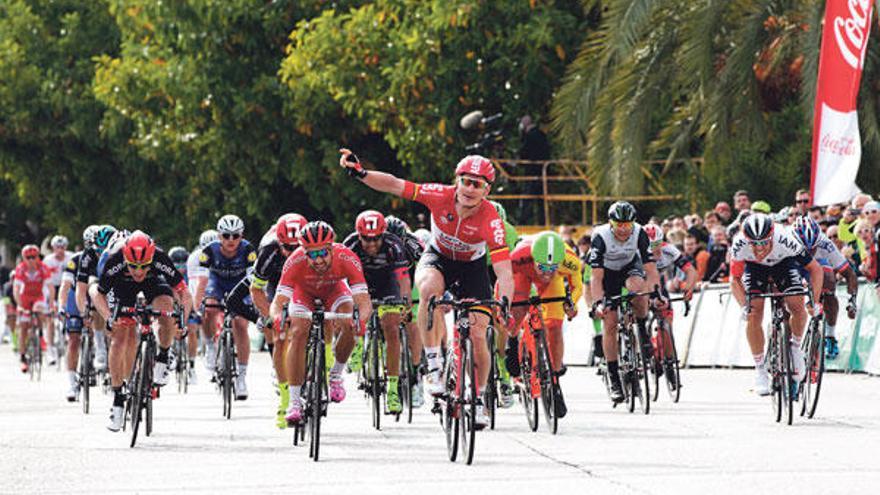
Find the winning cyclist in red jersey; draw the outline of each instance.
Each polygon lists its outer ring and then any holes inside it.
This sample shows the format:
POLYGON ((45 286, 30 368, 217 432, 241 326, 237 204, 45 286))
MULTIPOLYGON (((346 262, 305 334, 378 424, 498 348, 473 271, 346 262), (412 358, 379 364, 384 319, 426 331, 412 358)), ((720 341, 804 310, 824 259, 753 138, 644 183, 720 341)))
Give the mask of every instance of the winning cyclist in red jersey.
MULTIPOLYGON (((312 221, 303 226, 299 233, 300 247, 289 256, 285 262, 276 292, 270 308, 270 314, 278 329, 282 328, 280 319, 283 309, 289 301, 291 311, 310 311, 315 309, 315 301, 320 298, 326 311, 348 313, 353 311, 353 304, 358 304, 360 322, 365 324, 371 313, 371 304, 360 260, 352 251, 341 244, 334 242, 335 234, 331 226, 322 221, 312 221)), ((303 408, 301 393, 306 367, 306 349, 311 321, 305 318, 291 317, 288 341, 287 366, 290 400, 286 419, 295 424, 301 421, 303 408)), ((334 333, 338 333, 339 337, 334 348, 335 360, 329 375, 330 399, 334 402, 341 402, 345 397, 342 372, 354 346, 354 328, 351 320, 336 320, 335 331, 327 334, 327 339, 332 339, 334 333)))
POLYGON ((28 331, 32 325, 31 314, 36 314, 44 328, 47 328, 48 321, 45 314, 47 310, 46 297, 47 285, 52 276, 52 272, 40 259, 39 247, 31 244, 23 247, 21 254, 23 261, 16 267, 13 278, 13 296, 17 306, 19 338, 18 338, 22 372, 28 372, 28 365, 25 352, 27 348, 28 331))
MULTIPOLYGON (((426 301, 433 297, 440 298, 448 287, 459 298, 488 299, 492 297, 486 260, 487 251, 498 279, 498 296, 509 300, 513 294, 513 280, 509 249, 506 244, 504 225, 497 212, 487 199, 496 174, 489 159, 475 155, 464 157, 456 167, 456 185, 433 184, 416 184, 382 172, 365 170, 350 150, 341 149, 340 165, 352 175, 373 189, 420 202, 431 211, 432 240, 420 259, 415 276, 421 299, 426 301)), ((441 374, 440 340, 446 330, 444 316, 435 312, 433 326, 440 331, 427 332, 428 304, 419 304, 418 325, 423 334, 429 371, 426 381, 431 395, 442 395, 445 386, 441 374)), ((475 321, 471 335, 474 343, 479 389, 483 389, 488 379, 490 356, 485 340, 488 317, 474 313, 475 321)), ((482 404, 477 405, 477 422, 484 425, 489 423, 482 404)))

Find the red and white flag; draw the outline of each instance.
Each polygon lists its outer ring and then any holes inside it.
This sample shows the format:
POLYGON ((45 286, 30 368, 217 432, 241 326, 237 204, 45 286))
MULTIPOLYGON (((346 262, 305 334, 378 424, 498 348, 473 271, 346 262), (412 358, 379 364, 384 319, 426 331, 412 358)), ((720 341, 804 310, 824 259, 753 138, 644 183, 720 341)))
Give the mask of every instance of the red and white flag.
POLYGON ((856 104, 870 29, 873 0, 827 0, 817 83, 817 97, 815 102, 812 154, 811 195, 813 204, 822 205, 849 201, 859 190, 855 182, 861 158, 861 147, 856 104))

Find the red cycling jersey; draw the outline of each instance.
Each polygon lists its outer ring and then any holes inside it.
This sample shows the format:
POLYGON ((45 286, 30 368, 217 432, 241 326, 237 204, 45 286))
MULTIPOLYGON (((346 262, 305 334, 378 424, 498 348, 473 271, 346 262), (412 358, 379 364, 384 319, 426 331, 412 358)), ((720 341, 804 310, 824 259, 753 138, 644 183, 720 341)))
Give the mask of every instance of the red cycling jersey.
POLYGON ((292 299, 293 293, 309 295, 309 297, 325 299, 332 294, 338 283, 342 281, 347 281, 352 294, 367 293, 367 287, 360 259, 349 249, 340 243, 333 243, 332 248, 330 267, 326 272, 318 272, 309 266, 305 250, 301 246, 289 256, 284 264, 276 293, 292 299))
POLYGON ((41 261, 38 261, 37 267, 34 271, 29 270, 26 261, 22 261, 15 269, 14 278, 15 282, 21 284, 24 288, 22 294, 23 298, 39 300, 43 298, 43 286, 52 276, 52 270, 41 261))
POLYGON ((428 207, 431 213, 431 225, 432 237, 430 245, 443 256, 456 261, 471 261, 481 258, 486 253, 487 247, 493 263, 508 260, 510 255, 509 250, 505 242, 505 230, 503 222, 495 209, 487 200, 483 200, 477 211, 468 218, 460 218, 456 211, 455 186, 432 183, 419 184, 406 181, 402 197, 419 202, 428 207))

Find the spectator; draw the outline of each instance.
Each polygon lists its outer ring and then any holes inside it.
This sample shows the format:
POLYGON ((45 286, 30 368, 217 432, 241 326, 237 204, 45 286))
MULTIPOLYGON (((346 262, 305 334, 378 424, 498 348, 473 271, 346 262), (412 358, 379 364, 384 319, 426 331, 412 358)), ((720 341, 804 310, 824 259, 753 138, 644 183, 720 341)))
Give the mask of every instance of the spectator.
POLYGON ((671 219, 667 218, 660 224, 661 228, 661 229, 664 233, 664 236, 668 235, 669 231, 671 230, 672 224, 671 219))
POLYGON ((830 225, 827 229, 825 233, 828 238, 834 243, 838 250, 842 250, 845 245, 839 238, 838 233, 838 225, 830 225))
POLYGON ((705 230, 709 233, 717 226, 722 226, 722 218, 717 212, 713 211, 708 211, 704 214, 703 221, 703 225, 705 230))
POLYGON ((748 192, 744 190, 737 190, 733 197, 734 203, 734 208, 737 212, 746 211, 750 210, 751 205, 751 201, 748 192))
POLYGON ((829 205, 826 210, 824 219, 827 222, 837 225, 842 216, 845 206, 838 205, 834 205, 829 205))
POLYGON ((862 208, 873 199, 867 194, 858 194, 853 199, 849 208, 846 209, 838 224, 839 228, 839 235, 841 240, 846 243, 850 243, 857 240, 853 228, 857 220, 862 217, 862 208))
POLYGON ((855 233, 861 245, 865 247, 865 250, 859 249, 855 251, 858 255, 859 267, 859 272, 869 280, 875 280, 878 274, 877 269, 877 250, 874 241, 874 232, 873 227, 868 220, 862 219, 857 222, 855 226, 855 233))
POLYGON ((576 231, 576 227, 562 224, 558 229, 558 234, 562 237, 563 241, 573 249, 577 249, 574 238, 576 231))
MULTIPOLYGON (((537 127, 529 115, 524 115, 519 122, 519 128, 522 145, 518 154, 520 160, 539 161, 545 161, 551 159, 551 148, 546 134, 537 127)), ((541 202, 531 199, 524 199, 519 202, 519 208, 523 223, 531 225, 540 225, 545 223, 541 202)), ((526 189, 526 194, 533 195, 543 195, 543 187, 540 181, 535 180, 527 182, 526 189)))
POLYGON ((727 262, 727 256, 729 241, 726 233, 723 227, 719 226, 711 230, 712 245, 709 251, 709 257, 704 275, 701 280, 713 283, 723 282, 727 282, 729 274, 729 266, 727 262))
POLYGON ((758 200, 751 204, 750 211, 754 212, 758 212, 768 214, 770 214, 772 211, 770 204, 763 200, 758 200))
POLYGON ((709 238, 708 231, 702 226, 702 218, 697 214, 693 214, 685 217, 685 221, 688 234, 695 236, 699 242, 706 244, 709 238))
POLYGON ((686 231, 682 229, 671 229, 666 236, 667 242, 674 245, 679 251, 683 251, 684 247, 684 240, 687 235, 686 231))
POLYGON ((799 189, 795 194, 795 203, 794 207, 797 212, 798 216, 803 216, 807 214, 810 202, 810 192, 804 189, 799 189))
POLYGON ((873 201, 866 203, 862 210, 864 219, 865 219, 870 223, 872 227, 874 232, 877 232, 880 227, 880 202, 876 201, 873 201))
POLYGON ((698 276, 697 280, 703 280, 708 266, 710 255, 699 241, 697 237, 690 233, 685 237, 684 244, 684 253, 694 265, 696 268, 698 276))
POLYGON ((822 208, 818 206, 813 206, 808 209, 808 214, 811 218, 817 222, 822 222, 825 217, 823 214, 822 208))
POLYGON ((732 211, 729 204, 723 201, 719 201, 721 202, 716 203, 714 210, 719 216, 722 224, 726 224, 731 221, 732 215, 732 211))
POLYGON ((577 251, 582 262, 586 263, 588 258, 590 247, 591 249, 591 237, 590 233, 585 233, 578 239, 577 244, 577 251))

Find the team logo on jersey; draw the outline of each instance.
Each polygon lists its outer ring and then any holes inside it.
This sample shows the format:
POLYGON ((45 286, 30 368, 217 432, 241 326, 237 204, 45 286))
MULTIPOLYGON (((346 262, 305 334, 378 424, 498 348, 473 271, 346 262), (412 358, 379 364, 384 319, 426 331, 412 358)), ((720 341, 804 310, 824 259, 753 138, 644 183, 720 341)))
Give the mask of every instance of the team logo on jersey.
POLYGON ((247 258, 248 262, 252 263, 253 262, 255 261, 257 257, 256 252, 250 252, 247 258))
POLYGON ((75 265, 73 261, 72 260, 67 263, 67 268, 71 270, 75 269, 75 265))
POLYGON ((199 261, 203 263, 207 261, 208 259, 207 255, 203 252, 199 254, 199 261))

